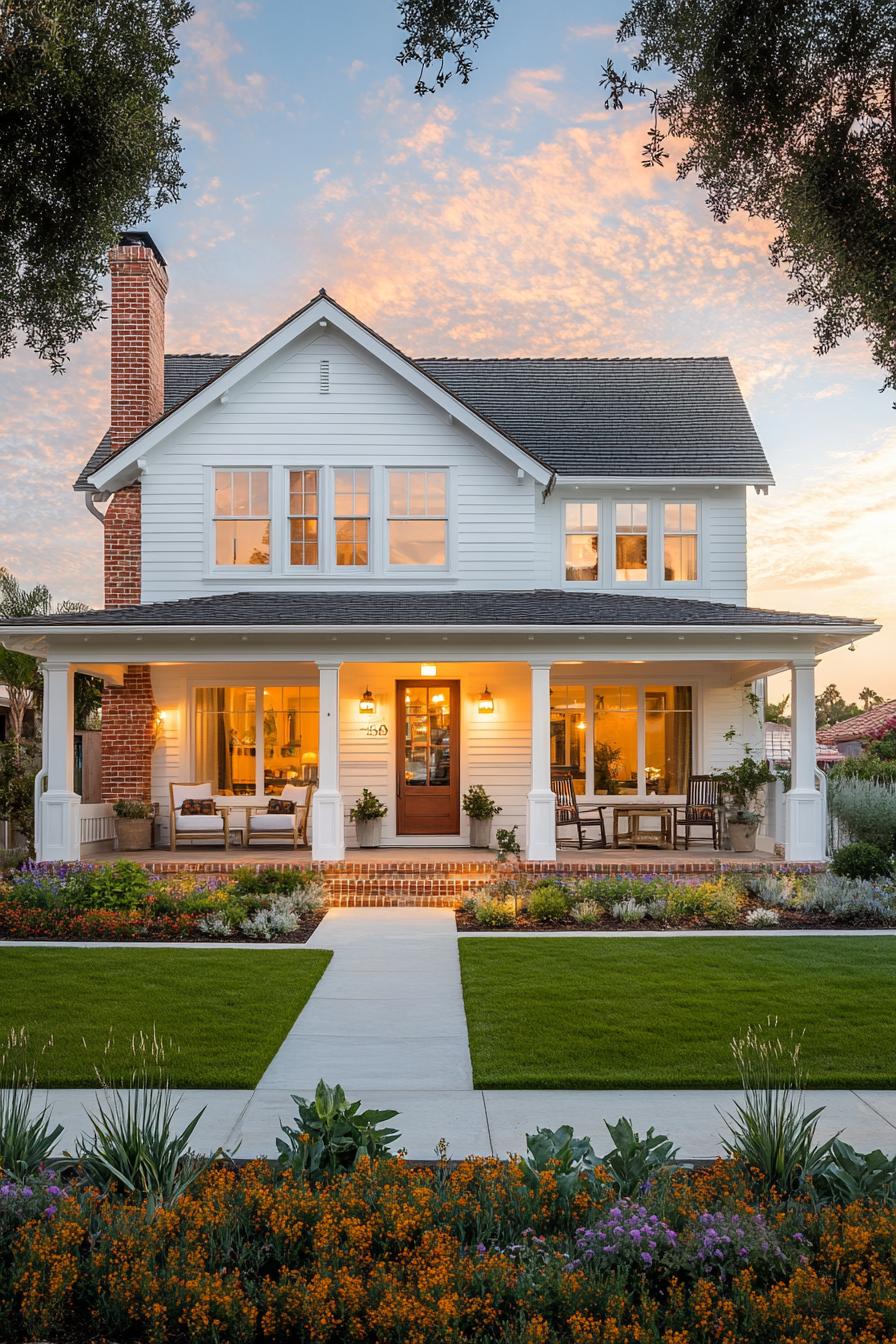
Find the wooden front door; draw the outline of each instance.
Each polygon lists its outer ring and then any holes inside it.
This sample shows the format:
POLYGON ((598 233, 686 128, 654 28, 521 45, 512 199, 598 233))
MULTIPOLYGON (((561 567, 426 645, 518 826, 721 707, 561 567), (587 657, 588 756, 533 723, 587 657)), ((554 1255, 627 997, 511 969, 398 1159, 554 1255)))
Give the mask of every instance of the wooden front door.
POLYGON ((397 681, 396 685, 397 707, 397 835, 458 835, 459 829, 459 681, 397 681))

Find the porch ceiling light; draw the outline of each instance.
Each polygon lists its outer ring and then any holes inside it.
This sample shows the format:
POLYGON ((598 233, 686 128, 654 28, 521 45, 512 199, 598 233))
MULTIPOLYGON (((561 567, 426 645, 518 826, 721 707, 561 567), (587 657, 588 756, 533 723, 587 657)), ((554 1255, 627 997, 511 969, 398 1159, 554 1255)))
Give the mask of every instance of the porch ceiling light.
POLYGON ((494 699, 487 685, 486 685, 479 697, 478 704, 478 710, 479 714, 490 714, 494 713, 494 699))
POLYGON ((371 714, 375 713, 376 707, 376 702, 368 686, 359 700, 359 712, 363 714, 371 714))
POLYGON ((436 665, 428 663, 424 663, 420 665, 420 677, 436 677, 438 674, 436 665))

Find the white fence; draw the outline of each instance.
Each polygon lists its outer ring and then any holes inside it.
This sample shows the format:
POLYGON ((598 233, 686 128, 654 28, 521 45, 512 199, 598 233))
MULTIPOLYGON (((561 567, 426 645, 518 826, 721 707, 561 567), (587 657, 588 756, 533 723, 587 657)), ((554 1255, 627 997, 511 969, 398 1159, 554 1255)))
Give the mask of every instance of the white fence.
POLYGON ((111 805, 107 803, 82 804, 80 811, 80 840, 82 852, 92 852, 113 847, 115 834, 114 827, 114 816, 111 805))

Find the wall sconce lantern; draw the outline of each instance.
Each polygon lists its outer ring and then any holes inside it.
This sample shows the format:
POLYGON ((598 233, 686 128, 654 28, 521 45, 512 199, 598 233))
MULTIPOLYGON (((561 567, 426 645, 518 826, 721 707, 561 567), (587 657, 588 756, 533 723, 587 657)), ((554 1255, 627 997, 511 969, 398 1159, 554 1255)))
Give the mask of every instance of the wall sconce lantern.
POLYGON ((371 714, 375 713, 376 707, 375 699, 368 687, 364 692, 359 701, 359 713, 364 714, 371 714))
POLYGON ((494 699, 487 685, 486 685, 479 697, 478 704, 478 714, 490 714, 494 713, 494 699))

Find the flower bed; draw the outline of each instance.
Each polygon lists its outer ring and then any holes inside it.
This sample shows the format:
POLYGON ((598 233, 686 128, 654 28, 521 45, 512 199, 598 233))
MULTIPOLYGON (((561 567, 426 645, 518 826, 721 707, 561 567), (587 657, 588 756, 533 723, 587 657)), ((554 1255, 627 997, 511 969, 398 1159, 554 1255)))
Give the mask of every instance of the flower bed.
POLYGON ((729 1162, 647 1183, 641 1196, 623 1199, 605 1174, 568 1189, 551 1169, 529 1179, 522 1163, 469 1159, 453 1169, 416 1170, 393 1158, 374 1163, 362 1158, 354 1171, 313 1181, 256 1162, 236 1172, 219 1163, 204 1174, 179 1201, 153 1213, 137 1200, 74 1187, 51 1198, 0 1197, 0 1336, 3 1340, 300 1341, 423 1344, 433 1341, 501 1341, 505 1344, 676 1344, 787 1340, 794 1344, 865 1344, 892 1339, 896 1326, 896 1210, 880 1202, 816 1207, 810 1199, 759 1200, 741 1168, 729 1162))
POLYGON ((859 927, 873 929, 896 927, 896 881, 891 877, 866 880, 826 872, 790 871, 729 873, 706 881, 636 872, 580 879, 556 876, 536 879, 523 875, 498 880, 466 900, 456 914, 460 931, 589 931, 705 929, 838 929, 859 927))
POLYGON ((107 865, 28 863, 0 876, 0 939, 148 941, 273 941, 287 943, 304 943, 324 916, 322 884, 310 870, 260 871, 241 868, 227 878, 199 878, 193 875, 154 876, 135 863, 121 861, 107 865))

